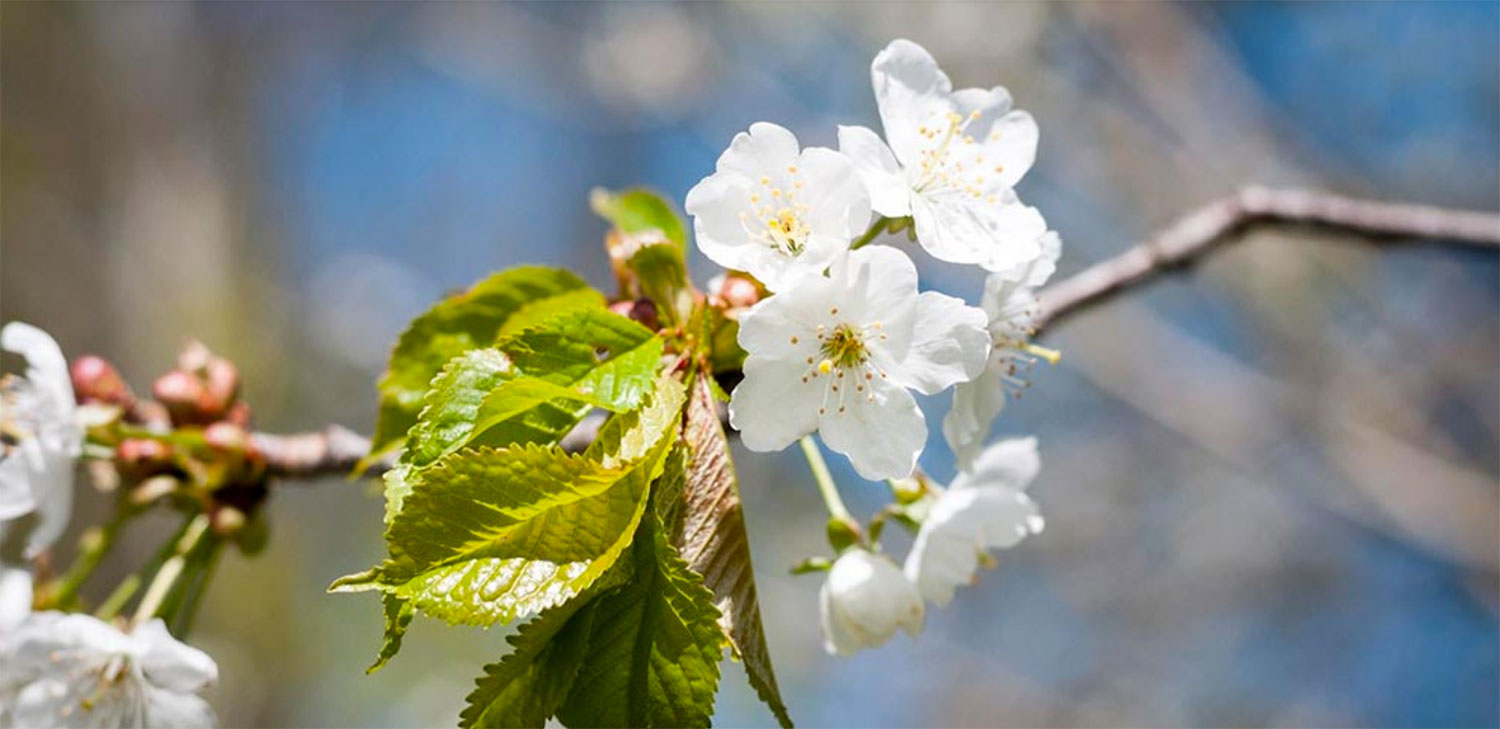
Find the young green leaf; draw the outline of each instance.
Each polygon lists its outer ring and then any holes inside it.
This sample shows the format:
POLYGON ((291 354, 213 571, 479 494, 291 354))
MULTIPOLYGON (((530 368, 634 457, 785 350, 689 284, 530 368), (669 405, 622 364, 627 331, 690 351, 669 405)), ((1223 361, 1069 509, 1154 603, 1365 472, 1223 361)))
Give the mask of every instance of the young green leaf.
POLYGON ((433 380, 423 399, 424 404, 416 424, 410 429, 401 461, 416 467, 425 466, 466 444, 475 432, 475 421, 483 402, 492 390, 514 377, 515 371, 508 358, 496 348, 473 349, 449 360, 433 380))
POLYGON ((704 584, 714 593, 715 603, 721 612, 720 625, 743 662, 752 687, 784 728, 793 725, 779 691, 766 644, 757 598, 746 527, 743 518, 737 480, 724 431, 715 405, 708 374, 699 374, 692 384, 687 406, 683 442, 691 454, 683 492, 683 520, 674 540, 691 569, 703 576, 704 584))
POLYGON ((669 326, 674 326, 686 320, 691 312, 693 304, 692 290, 683 253, 678 247, 664 243, 641 246, 627 261, 627 266, 635 275, 641 293, 654 303, 663 322, 669 326))
POLYGON ((415 614, 415 609, 411 602, 391 594, 382 595, 385 620, 385 632, 382 646, 375 661, 367 670, 367 674, 372 674, 384 666, 400 649, 406 630, 415 614))
POLYGON ((571 727, 707 727, 710 723, 718 681, 723 639, 712 595, 672 548, 655 517, 643 519, 631 551, 630 567, 635 571, 627 585, 602 594, 588 604, 594 612, 584 657, 567 697, 557 711, 558 719, 571 727))
POLYGON ((596 613, 592 602, 581 598, 543 612, 519 628, 518 632, 507 639, 514 649, 500 661, 484 667, 484 675, 477 679, 475 690, 468 695, 459 723, 460 729, 478 729, 541 728, 557 711, 566 697, 584 660, 596 613))
POLYGON ((651 331, 628 319, 601 309, 579 309, 566 312, 501 340, 496 346, 509 356, 521 373, 576 390, 600 406, 619 412, 635 409, 650 390, 663 351, 663 342, 651 331))
POLYGON ((412 321, 393 349, 387 371, 379 382, 380 410, 371 450, 372 455, 386 452, 399 445, 408 430, 415 422, 429 383, 449 359, 471 349, 490 345, 508 319, 522 309, 552 297, 588 289, 587 283, 566 270, 537 267, 522 267, 494 274, 463 293, 445 299, 412 321))
POLYGON ((684 397, 680 383, 665 375, 658 379, 654 396, 645 408, 609 421, 589 455, 567 455, 556 447, 520 446, 500 450, 468 449, 445 456, 426 468, 405 474, 409 488, 386 533, 391 558, 375 569, 336 581, 334 591, 380 590, 411 601, 429 615, 454 623, 487 625, 540 611, 573 598, 602 575, 627 547, 644 510, 649 484, 660 474, 666 455, 674 443, 684 397))
POLYGON ((686 231, 681 218, 664 198, 647 189, 637 188, 618 193, 613 193, 602 188, 595 188, 590 194, 590 204, 595 213, 606 219, 621 233, 628 235, 657 231, 674 244, 680 252, 686 253, 686 231))

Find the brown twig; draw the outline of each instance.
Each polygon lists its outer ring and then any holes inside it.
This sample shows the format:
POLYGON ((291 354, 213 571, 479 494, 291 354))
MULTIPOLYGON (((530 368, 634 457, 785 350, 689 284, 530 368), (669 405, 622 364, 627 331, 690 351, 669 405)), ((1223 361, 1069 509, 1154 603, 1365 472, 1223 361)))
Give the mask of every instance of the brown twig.
MULTIPOLYGON (((1046 288, 1039 293, 1041 310, 1036 327, 1038 331, 1069 316, 1199 259, 1253 226, 1265 224, 1299 225, 1366 236, 1373 242, 1421 240, 1495 248, 1500 247, 1500 215, 1411 204, 1370 201, 1305 190, 1279 190, 1252 186, 1193 211, 1135 247, 1046 288)), ((254 443, 266 459, 273 476, 304 478, 349 473, 367 452, 370 441, 347 429, 333 424, 321 431, 289 435, 254 434, 254 443)), ((588 417, 561 442, 566 450, 581 451, 597 433, 602 418, 588 417)), ((385 459, 371 466, 371 473, 389 468, 394 459, 385 459)))
POLYGON ((1124 253, 1094 265, 1038 292, 1041 311, 1035 326, 1037 331, 1134 287, 1197 260, 1251 227, 1264 224, 1297 225, 1367 236, 1371 242, 1401 242, 1419 240, 1494 248, 1500 246, 1500 215, 1422 205, 1362 200, 1313 191, 1252 186, 1196 209, 1124 253))
MULTIPOLYGON (((345 427, 335 424, 318 431, 282 435, 255 433, 251 435, 252 445, 265 460, 269 475, 286 478, 314 478, 326 476, 351 474, 368 452, 371 444, 369 439, 345 427)), ((595 438, 605 417, 591 413, 558 442, 563 450, 572 453, 582 452, 595 438)), ((396 459, 392 453, 373 461, 361 475, 370 474, 377 475, 392 467, 396 459)))

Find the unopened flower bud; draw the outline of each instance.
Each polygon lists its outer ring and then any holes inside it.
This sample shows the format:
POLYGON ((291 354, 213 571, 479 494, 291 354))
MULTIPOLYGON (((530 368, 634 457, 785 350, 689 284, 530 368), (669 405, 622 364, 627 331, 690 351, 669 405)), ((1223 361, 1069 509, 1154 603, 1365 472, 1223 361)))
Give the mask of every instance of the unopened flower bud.
POLYGON ((207 346, 196 340, 190 340, 178 355, 177 368, 187 372, 199 373, 205 370, 214 356, 207 346))
POLYGON ((173 370, 164 374, 155 381, 152 388, 153 397, 166 407, 173 423, 180 425, 202 423, 204 419, 200 406, 206 394, 203 384, 199 378, 183 370, 173 370))
POLYGON ((132 503, 138 506, 146 506, 168 495, 177 490, 179 482, 175 477, 164 475, 157 475, 144 480, 129 491, 129 498, 132 503))
POLYGON ((205 366, 203 378, 207 397, 207 403, 215 413, 224 413, 238 397, 239 379, 237 368, 228 360, 213 356, 205 366))
POLYGON ((231 506, 221 506, 213 511, 211 518, 211 524, 216 533, 226 536, 231 536, 242 530, 248 521, 246 514, 239 509, 231 506))
POLYGON ((97 403, 119 405, 127 407, 133 402, 133 396, 128 386, 113 365, 103 358, 95 355, 86 355, 75 360, 70 369, 71 380, 77 400, 82 403, 97 403))
POLYGON ((761 288, 753 280, 740 276, 731 274, 724 277, 717 294, 730 308, 747 308, 757 303, 763 295, 761 288))
POLYGON ((116 446, 114 464, 119 476, 128 484, 133 483, 170 471, 174 468, 171 445, 156 440, 144 438, 128 438, 123 440, 116 446))
POLYGON ((243 401, 236 401, 224 414, 224 421, 248 429, 251 421, 251 412, 247 403, 243 401))
POLYGON ((826 651, 831 654, 847 655, 859 649, 881 645, 902 629, 914 636, 922 630, 924 607, 921 594, 890 558, 859 548, 846 551, 832 565, 820 593, 820 615, 826 651))
POLYGON ((203 433, 203 437, 208 446, 217 450, 230 451, 242 451, 246 448, 248 441, 248 435, 243 427, 226 421, 219 421, 208 426, 203 433))

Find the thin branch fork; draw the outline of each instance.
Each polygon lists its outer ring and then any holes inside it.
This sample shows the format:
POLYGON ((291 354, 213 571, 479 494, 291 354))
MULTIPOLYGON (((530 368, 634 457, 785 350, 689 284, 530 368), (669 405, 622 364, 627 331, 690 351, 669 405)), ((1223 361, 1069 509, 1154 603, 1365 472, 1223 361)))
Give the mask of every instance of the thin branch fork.
MULTIPOLYGON (((1039 291, 1041 311, 1036 324, 1037 331, 1203 257, 1249 229, 1261 225, 1298 225, 1365 236, 1372 244, 1403 241, 1458 244, 1493 249, 1500 248, 1500 215, 1414 204, 1369 201, 1313 191, 1250 186, 1191 212, 1136 246, 1039 291)), ((330 425, 319 431, 285 435, 254 433, 251 442, 264 458, 271 475, 292 479, 349 474, 368 452, 370 440, 342 426, 330 425)), ((564 449, 581 450, 594 438, 602 419, 590 417, 562 439, 564 449)), ((370 465, 369 472, 379 474, 394 464, 393 457, 370 465)))
POLYGON ((1191 212, 1124 253, 1094 265, 1037 293, 1041 311, 1034 328, 1039 331, 1058 321, 1205 256, 1254 226, 1264 225, 1296 225, 1365 236, 1372 243, 1411 242, 1449 243, 1489 248, 1500 248, 1500 215, 1414 204, 1371 201, 1313 191, 1250 186, 1191 212))

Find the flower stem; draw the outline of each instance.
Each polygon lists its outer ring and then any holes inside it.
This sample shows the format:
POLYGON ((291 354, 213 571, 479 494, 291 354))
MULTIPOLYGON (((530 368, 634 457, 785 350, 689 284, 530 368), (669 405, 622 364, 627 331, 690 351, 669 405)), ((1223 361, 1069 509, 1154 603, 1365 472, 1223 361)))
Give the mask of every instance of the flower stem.
POLYGON ((852 516, 843 502, 819 448, 811 435, 805 435, 798 441, 831 517, 837 520, 854 523, 852 516))
POLYGON ((873 241, 877 236, 886 231, 890 219, 881 215, 871 225, 867 231, 863 234, 850 245, 850 250, 856 250, 873 241))
POLYGON ((152 579, 131 620, 132 626, 138 626, 156 615, 161 608, 164 601, 172 591, 186 564, 188 557, 193 551, 210 526, 209 515, 199 514, 191 520, 181 536, 176 541, 172 556, 165 561, 152 579))
POLYGON ((90 529, 81 536, 79 552, 66 572, 59 578, 58 585, 50 600, 51 605, 66 609, 71 606, 83 584, 92 574, 106 555, 111 551, 129 514, 123 507, 106 523, 90 529))

